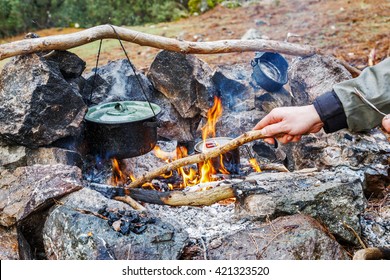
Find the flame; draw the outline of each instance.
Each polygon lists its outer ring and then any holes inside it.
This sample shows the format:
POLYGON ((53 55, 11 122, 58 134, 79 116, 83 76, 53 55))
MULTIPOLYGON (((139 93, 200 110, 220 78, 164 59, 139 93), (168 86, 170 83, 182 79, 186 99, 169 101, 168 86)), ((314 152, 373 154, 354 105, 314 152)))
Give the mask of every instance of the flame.
POLYGON ((249 161, 253 169, 257 172, 261 172, 260 166, 259 165, 256 159, 257 158, 250 158, 249 161))
POLYGON ((177 153, 176 151, 168 152, 164 151, 157 145, 156 145, 153 150, 155 156, 166 161, 166 162, 170 162, 176 159, 177 157, 177 153))
POLYGON ((213 181, 212 176, 212 175, 217 173, 210 159, 209 161, 204 162, 201 168, 201 170, 200 175, 201 173, 200 183, 205 183, 213 181))
MULTIPOLYGON (((175 160, 188 156, 188 151, 186 147, 182 146, 177 147, 175 151, 167 152, 163 151, 157 144, 154 149, 154 154, 159 158, 169 163, 175 160)), ((182 183, 180 183, 179 188, 184 188, 188 186, 197 185, 195 184, 199 183, 197 172, 195 169, 191 168, 180 167, 176 172, 182 177, 182 183)), ((169 172, 160 176, 164 178, 169 178, 173 176, 173 171, 169 172)), ((172 190, 174 187, 172 183, 168 183, 168 188, 172 190)))
MULTIPOLYGON (((208 110, 207 115, 207 121, 206 125, 202 127, 203 150, 206 148, 206 141, 209 137, 213 138, 216 137, 216 124, 219 119, 222 115, 223 110, 222 103, 220 98, 214 95, 214 103, 212 107, 208 110)), ((213 181, 212 175, 217 173, 216 169, 213 165, 212 160, 203 163, 201 170, 201 178, 199 182, 204 183, 213 181)), ((224 174, 229 174, 229 171, 225 167, 223 161, 223 157, 221 154, 219 157, 219 166, 218 171, 224 174)))
POLYGON ((126 177, 121 170, 118 160, 115 158, 113 158, 112 161, 112 176, 111 181, 112 179, 112 184, 116 186, 119 184, 124 184, 126 181, 126 177))
POLYGON ((208 110, 207 115, 207 121, 206 125, 202 127, 202 139, 205 140, 210 137, 216 137, 216 131, 215 127, 217 122, 222 115, 223 110, 222 105, 221 99, 219 97, 215 96, 214 97, 214 105, 208 110))
MULTIPOLYGON (((172 190, 178 187, 183 188, 196 185, 200 183, 205 183, 217 180, 219 179, 213 175, 219 172, 223 174, 229 174, 229 171, 225 168, 223 155, 220 155, 218 159, 209 160, 203 163, 198 165, 198 170, 188 167, 181 167, 174 171, 167 173, 160 176, 164 178, 169 178, 177 174, 182 177, 182 181, 179 185, 175 184, 167 183, 169 189, 172 190), (213 166, 213 161, 217 166, 218 167, 213 166)), ((216 123, 222 115, 223 109, 221 99, 215 96, 213 106, 207 111, 207 123, 202 128, 202 137, 204 145, 203 149, 206 149, 206 139, 216 137, 216 123)), ((153 150, 155 156, 163 160, 168 163, 181 158, 188 156, 188 150, 184 147, 177 147, 175 151, 169 152, 162 150, 160 146, 156 145, 153 150)), ((113 180, 115 185, 121 182, 126 182, 126 177, 121 171, 117 160, 113 158, 113 180)), ((254 158, 250 160, 253 167, 257 172, 261 172, 259 166, 254 158)), ((152 183, 147 183, 142 186, 155 189, 152 183)), ((134 182, 135 178, 131 173, 127 176, 134 182)))
MULTIPOLYGON (((130 173, 126 175, 122 172, 119 161, 115 158, 114 158, 110 161, 112 161, 112 174, 111 181, 112 185, 116 186, 120 185, 124 185, 129 182, 130 179, 132 182, 136 180, 135 176, 130 172, 130 173)), ((152 183, 147 182, 142 185, 143 188, 146 188, 155 189, 155 188, 152 183)))

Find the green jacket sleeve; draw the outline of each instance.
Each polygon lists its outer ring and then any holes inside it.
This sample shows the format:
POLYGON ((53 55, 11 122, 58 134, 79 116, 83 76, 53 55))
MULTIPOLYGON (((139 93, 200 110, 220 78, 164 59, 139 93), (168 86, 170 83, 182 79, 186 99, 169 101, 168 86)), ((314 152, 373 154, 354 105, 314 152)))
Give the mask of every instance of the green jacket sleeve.
POLYGON ((363 70, 359 77, 346 81, 334 85, 333 89, 342 104, 347 120, 348 128, 353 131, 360 131, 372 128, 377 126, 381 123, 383 116, 361 101, 361 100, 354 92, 354 86, 372 103, 380 110, 386 114, 390 114, 390 58, 387 59, 376 65, 363 70))

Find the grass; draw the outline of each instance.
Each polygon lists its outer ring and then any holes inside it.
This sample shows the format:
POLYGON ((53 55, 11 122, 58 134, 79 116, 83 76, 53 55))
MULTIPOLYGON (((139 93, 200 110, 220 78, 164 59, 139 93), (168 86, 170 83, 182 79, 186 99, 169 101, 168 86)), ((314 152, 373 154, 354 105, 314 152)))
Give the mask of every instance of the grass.
MULTIPOLYGON (((173 24, 162 23, 158 24, 149 24, 141 26, 135 26, 127 27, 133 30, 149 34, 174 38, 180 35, 181 32, 187 28, 188 24, 181 22, 176 22, 173 24)), ((126 57, 121 49, 118 40, 108 39, 104 39, 102 44, 101 55, 99 65, 102 65, 106 63, 110 60, 124 58, 126 57)), ((100 41, 94 41, 94 42, 68 50, 74 53, 87 62, 87 67, 86 72, 90 71, 95 66, 96 58, 100 41)), ((35 32, 43 37, 54 35, 61 35, 81 31, 73 28, 54 28, 52 29, 48 29, 35 32)), ((123 42, 124 45, 129 54, 130 58, 134 58, 138 52, 140 52, 139 48, 134 48, 135 44, 127 42, 123 42)), ((5 43, 23 39, 23 35, 1 40, 0 43, 5 43)), ((0 61, 0 71, 4 65, 13 58, 8 58, 0 61)))

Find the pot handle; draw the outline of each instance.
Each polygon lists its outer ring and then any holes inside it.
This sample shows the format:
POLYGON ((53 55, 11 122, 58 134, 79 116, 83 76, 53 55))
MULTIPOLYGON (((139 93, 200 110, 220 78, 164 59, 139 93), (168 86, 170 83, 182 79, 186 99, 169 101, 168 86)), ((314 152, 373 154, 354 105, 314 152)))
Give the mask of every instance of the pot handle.
POLYGON ((144 121, 143 126, 154 128, 160 127, 160 122, 158 121, 151 121, 147 122, 145 122, 144 121))
POLYGON ((251 66, 254 67, 257 65, 261 57, 265 52, 256 52, 255 55, 254 59, 251 62, 251 66))

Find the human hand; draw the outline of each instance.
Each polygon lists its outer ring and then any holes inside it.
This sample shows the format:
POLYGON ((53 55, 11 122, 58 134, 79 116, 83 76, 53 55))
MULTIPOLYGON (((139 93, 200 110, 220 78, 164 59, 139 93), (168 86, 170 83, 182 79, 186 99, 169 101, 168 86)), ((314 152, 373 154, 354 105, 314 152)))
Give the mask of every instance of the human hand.
POLYGON ((273 110, 255 125, 254 130, 262 130, 262 132, 265 136, 269 136, 271 137, 263 140, 271 145, 275 143, 274 136, 280 142, 285 144, 289 142, 298 142, 301 138, 301 136, 305 134, 318 132, 324 126, 316 110, 312 104, 307 106, 295 107, 281 107, 273 109, 273 110))
POLYGON ((388 114, 388 115, 384 117, 382 121, 382 125, 384 129, 387 133, 390 133, 390 114, 388 114))

